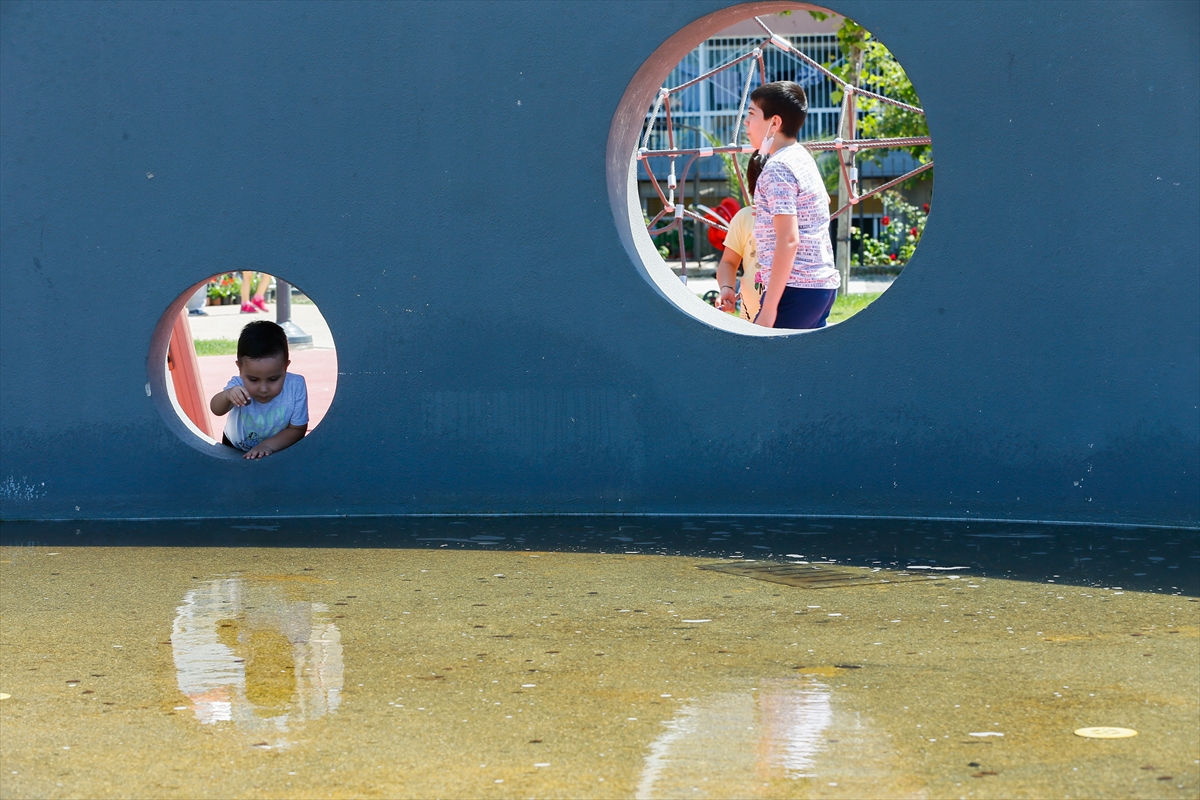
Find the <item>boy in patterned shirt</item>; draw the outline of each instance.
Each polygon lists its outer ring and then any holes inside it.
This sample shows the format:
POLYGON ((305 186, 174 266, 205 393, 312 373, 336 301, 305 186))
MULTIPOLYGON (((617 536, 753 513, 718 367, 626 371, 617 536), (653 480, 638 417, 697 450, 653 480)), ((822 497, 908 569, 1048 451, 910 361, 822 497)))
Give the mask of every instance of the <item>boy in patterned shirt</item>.
POLYGON ((829 234, 829 198, 816 163, 809 152, 796 140, 807 115, 807 98, 802 87, 789 80, 760 85, 751 95, 745 127, 751 142, 768 160, 758 180, 754 195, 755 215, 754 233, 759 269, 756 281, 766 286, 755 323, 769 328, 810 329, 824 327, 840 284, 829 234))

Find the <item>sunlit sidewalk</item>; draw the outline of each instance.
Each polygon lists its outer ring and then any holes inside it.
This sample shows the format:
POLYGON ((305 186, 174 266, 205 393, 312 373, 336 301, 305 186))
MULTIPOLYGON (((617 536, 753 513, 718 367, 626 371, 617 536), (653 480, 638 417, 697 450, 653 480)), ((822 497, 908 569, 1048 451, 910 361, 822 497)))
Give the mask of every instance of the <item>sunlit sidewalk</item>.
MULTIPOLYGON (((276 305, 268 302, 268 313, 242 314, 238 305, 208 306, 203 309, 206 316, 188 316, 193 339, 227 339, 236 341, 245 324, 258 320, 276 321, 276 305)), ((335 347, 332 334, 326 322, 315 305, 293 301, 291 315, 292 321, 313 337, 312 347, 316 349, 335 347)))

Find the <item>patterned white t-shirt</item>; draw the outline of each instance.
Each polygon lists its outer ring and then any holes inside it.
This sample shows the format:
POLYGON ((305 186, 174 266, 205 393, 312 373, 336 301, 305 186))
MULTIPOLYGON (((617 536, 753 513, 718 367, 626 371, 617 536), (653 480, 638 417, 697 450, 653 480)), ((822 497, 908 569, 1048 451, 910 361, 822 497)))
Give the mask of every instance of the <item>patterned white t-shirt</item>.
MULTIPOLYGON (((247 452, 265 440, 279 433, 290 425, 301 427, 309 422, 306 383, 303 376, 287 372, 284 377, 283 387, 277 396, 265 404, 253 399, 247 406, 235 406, 230 410, 224 430, 225 435, 236 448, 247 452)), ((233 376, 225 387, 244 386, 241 376, 233 376)))
POLYGON ((776 242, 773 217, 777 215, 796 215, 799 232, 799 243, 787 286, 800 288, 835 289, 840 286, 840 277, 835 267, 833 250, 829 234, 829 198, 818 168, 812 156, 800 143, 783 148, 771 156, 757 182, 754 199, 756 209, 754 235, 756 241, 759 269, 756 279, 764 286, 768 284, 773 266, 776 242))

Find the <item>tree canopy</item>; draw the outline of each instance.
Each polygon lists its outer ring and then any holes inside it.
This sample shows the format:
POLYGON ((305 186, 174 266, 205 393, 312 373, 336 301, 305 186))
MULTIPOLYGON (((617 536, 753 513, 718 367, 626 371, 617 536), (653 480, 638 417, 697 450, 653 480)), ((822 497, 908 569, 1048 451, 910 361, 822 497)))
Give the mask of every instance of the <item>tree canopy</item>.
MULTIPOLYGON (((905 71, 888 49, 867 30, 849 18, 844 18, 836 34, 843 59, 824 65, 841 79, 861 87, 907 104, 920 107, 920 101, 905 71), (856 73, 855 57, 859 51, 862 56, 862 69, 856 73)), ((890 138, 928 136, 928 127, 924 116, 868 97, 858 96, 856 105, 861 113, 858 132, 862 138, 890 138)), ((905 147, 920 163, 926 163, 932 158, 929 145, 905 147)), ((860 158, 880 160, 887 151, 872 150, 860 153, 860 158)), ((820 20, 827 19, 829 14, 810 10, 812 17, 820 20)), ((841 102, 843 92, 837 91, 830 95, 835 102, 841 102)))

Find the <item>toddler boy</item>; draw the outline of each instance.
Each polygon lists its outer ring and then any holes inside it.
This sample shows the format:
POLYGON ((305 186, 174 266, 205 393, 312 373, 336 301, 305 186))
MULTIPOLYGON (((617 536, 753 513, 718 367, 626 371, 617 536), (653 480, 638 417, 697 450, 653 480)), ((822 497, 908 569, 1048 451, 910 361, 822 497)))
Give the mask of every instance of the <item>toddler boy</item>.
POLYGON ((263 458, 290 446, 304 437, 308 426, 307 390, 304 377, 286 371, 290 364, 286 332, 278 325, 268 321, 257 321, 246 325, 239 336, 236 362, 240 374, 231 378, 225 389, 212 397, 209 408, 219 417, 229 413, 222 439, 223 443, 244 452, 246 459, 263 458))

